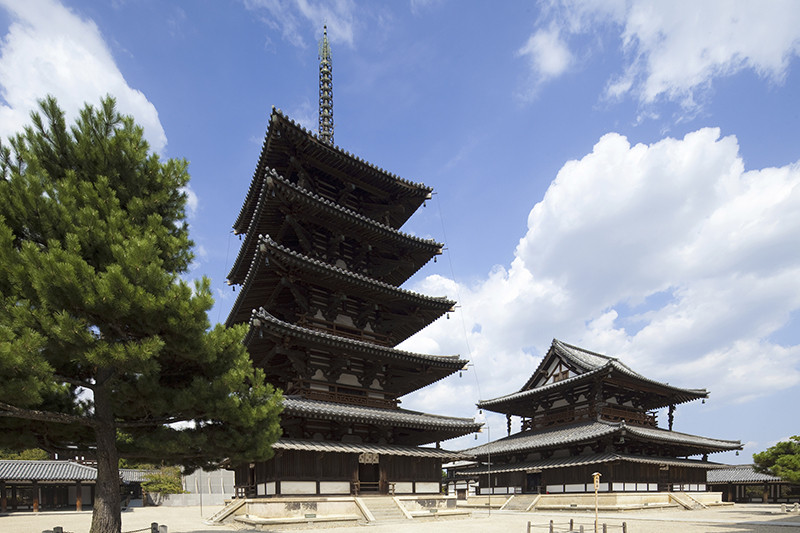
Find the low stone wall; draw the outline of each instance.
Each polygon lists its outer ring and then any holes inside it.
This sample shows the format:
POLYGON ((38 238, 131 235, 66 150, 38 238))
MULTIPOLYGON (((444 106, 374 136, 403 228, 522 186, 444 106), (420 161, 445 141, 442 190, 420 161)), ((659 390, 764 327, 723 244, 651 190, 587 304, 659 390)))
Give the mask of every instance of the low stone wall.
POLYGON ((493 508, 491 509, 500 508, 512 496, 508 495, 498 495, 490 496, 484 495, 478 496, 470 494, 466 500, 458 501, 458 506, 474 508, 493 508))
POLYGON ((169 494, 157 496, 148 493, 148 504, 169 507, 198 506, 202 505, 215 506, 225 505, 226 500, 230 499, 231 495, 221 494, 169 494))
POLYGON ((420 511, 428 511, 432 509, 445 510, 449 509, 451 510, 456 508, 456 498, 451 496, 434 496, 430 497, 399 497, 397 498, 406 508, 409 512, 420 511))
POLYGON ((694 499, 699 502, 705 505, 721 505, 726 502, 722 502, 722 492, 692 492, 688 494, 694 499))
POLYGON ((396 499, 412 518, 429 519, 435 519, 448 517, 469 515, 469 511, 462 508, 457 505, 457 500, 455 496, 398 496, 396 499))
MULTIPOLYGON (((645 492, 641 493, 608 493, 598 494, 597 501, 598 508, 602 510, 616 510, 678 507, 677 503, 670 498, 670 493, 664 492, 645 492)), ((541 496, 534 508, 536 510, 590 510, 595 508, 595 494, 580 493, 582 494, 546 494, 541 496)), ((691 498, 704 505, 722 505, 721 493, 701 492, 687 493, 691 498)))
POLYGON ((244 513, 247 518, 273 521, 286 519, 309 520, 324 520, 328 519, 337 520, 361 520, 365 518, 353 497, 305 498, 293 498, 282 497, 278 498, 253 499, 246 501, 244 513))

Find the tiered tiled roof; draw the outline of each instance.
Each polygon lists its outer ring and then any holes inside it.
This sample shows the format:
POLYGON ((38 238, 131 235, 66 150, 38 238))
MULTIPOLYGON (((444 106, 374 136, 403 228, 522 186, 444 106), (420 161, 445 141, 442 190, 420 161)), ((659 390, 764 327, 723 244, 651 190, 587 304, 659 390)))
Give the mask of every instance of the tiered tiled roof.
POLYGON ((457 475, 468 476, 491 473, 497 473, 521 471, 538 471, 550 469, 616 462, 627 462, 691 468, 713 469, 724 468, 725 465, 705 461, 668 457, 658 457, 616 453, 612 452, 564 457, 514 463, 503 463, 490 466, 486 465, 457 471, 457 475))
MULTIPOLYGON (((372 447, 383 441, 410 446, 441 441, 476 431, 480 426, 472 420, 431 415, 396 408, 399 397, 455 373, 467 363, 457 357, 416 354, 392 348, 454 308, 455 302, 444 297, 431 297, 398 287, 441 250, 443 244, 405 234, 398 229, 431 196, 432 188, 402 179, 328 143, 291 121, 281 111, 273 109, 261 155, 242 208, 234 226, 235 233, 247 235, 229 275, 229 283, 242 285, 226 324, 250 323, 245 343, 255 364, 263 368, 270 382, 292 394, 284 397, 283 426, 285 436, 300 439, 323 436, 338 441, 368 441, 372 447), (348 425, 346 435, 342 433, 342 424, 348 425)), ((296 449, 309 445, 342 452, 346 442, 285 440, 275 448, 296 449)))
POLYGON ((436 431, 457 431, 458 435, 478 431, 481 425, 472 419, 451 417, 435 415, 401 409, 385 409, 342 404, 289 396, 285 396, 283 400, 283 414, 298 416, 311 417, 318 419, 342 421, 436 431))
POLYGON ((410 352, 306 328, 285 322, 261 309, 253 312, 251 323, 252 327, 244 343, 257 351, 257 344, 265 342, 291 344, 291 339, 297 339, 297 343, 312 348, 329 349, 350 357, 361 357, 367 360, 378 361, 398 365, 419 365, 425 368, 427 372, 404 376, 390 387, 392 392, 402 396, 444 378, 463 368, 468 362, 455 355, 451 356, 432 355, 410 352))
POLYGON ((251 311, 265 302, 270 290, 280 284, 281 274, 273 268, 279 264, 291 269, 294 277, 312 285, 357 296, 407 317, 402 323, 392 329, 393 344, 398 344, 454 308, 455 302, 444 297, 432 297, 416 293, 351 272, 308 257, 282 246, 267 236, 261 236, 259 250, 252 263, 246 279, 228 318, 228 326, 250 319, 251 311))
POLYGON ((361 453, 376 453, 381 455, 394 456, 427 457, 438 458, 444 460, 452 460, 462 458, 463 453, 444 450, 439 448, 373 444, 304 440, 279 439, 272 447, 277 450, 293 450, 318 452, 361 453))
POLYGON ((648 378, 634 371, 617 359, 585 350, 554 339, 550 349, 533 374, 521 389, 517 392, 496 398, 479 402, 479 407, 503 413, 510 412, 515 414, 515 405, 524 406, 534 399, 555 393, 562 390, 588 383, 601 376, 615 376, 633 383, 650 392, 649 399, 653 402, 645 408, 653 409, 708 397, 708 392, 704 389, 690 389, 677 387, 648 378), (533 386, 542 377, 546 367, 555 355, 569 363, 578 374, 563 380, 538 386, 533 386))
POLYGON ((250 219, 256 207, 258 198, 264 184, 262 178, 269 169, 279 169, 287 164, 290 154, 296 151, 311 155, 332 174, 343 177, 363 188, 392 198, 395 202, 407 204, 407 209, 395 210, 390 213, 392 227, 400 227, 426 199, 430 198, 433 188, 403 179, 376 166, 350 153, 322 141, 314 134, 291 120, 278 109, 273 108, 269 126, 262 149, 261 155, 245 200, 234 226, 235 231, 244 232, 250 224, 250 219))
POLYGON ((266 184, 261 190, 256 207, 238 256, 228 276, 229 283, 234 284, 243 282, 257 245, 259 235, 267 235, 276 234, 281 227, 286 216, 282 208, 288 203, 303 207, 299 216, 313 219, 315 223, 337 228, 341 231, 369 236, 368 240, 376 247, 389 247, 400 250, 414 250, 421 260, 400 265, 390 276, 382 281, 394 284, 403 283, 429 260, 433 256, 440 253, 444 245, 431 239, 423 239, 402 232, 310 192, 286 180, 271 169, 263 178, 266 184), (281 199, 276 198, 275 191, 280 193, 281 199))
POLYGON ((716 452, 741 449, 741 441, 715 439, 660 429, 629 425, 622 422, 616 423, 599 420, 586 422, 542 430, 521 432, 499 440, 466 450, 464 452, 483 457, 488 454, 506 454, 560 448, 575 444, 596 442, 602 438, 617 437, 636 438, 642 441, 665 443, 688 449, 697 449, 696 454, 707 452, 716 452))

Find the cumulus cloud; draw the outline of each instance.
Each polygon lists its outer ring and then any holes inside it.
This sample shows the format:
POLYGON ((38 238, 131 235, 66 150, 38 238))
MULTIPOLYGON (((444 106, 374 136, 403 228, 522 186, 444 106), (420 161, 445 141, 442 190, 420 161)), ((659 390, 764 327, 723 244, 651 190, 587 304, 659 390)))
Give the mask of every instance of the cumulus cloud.
MULTIPOLYGON (((482 282, 463 286, 441 276, 426 277, 414 289, 427 294, 446 294, 459 300, 460 308, 450 320, 440 320, 404 344, 403 348, 432 353, 461 353, 475 364, 461 379, 453 378, 408 397, 407 407, 472 416, 472 406, 464 398, 491 398, 517 390, 533 371, 554 337, 595 351, 621 357, 632 368, 652 378, 691 388, 708 387, 721 402, 741 402, 800 384, 800 344, 778 344, 771 339, 800 307, 800 248, 795 244, 800 230, 800 164, 746 171, 735 136, 722 137, 718 128, 704 128, 679 139, 667 138, 650 145, 634 144, 615 132, 603 136, 586 156, 565 164, 529 215, 527 233, 520 239, 511 265, 495 267, 482 282), (745 396, 740 384, 747 382, 745 396)), ((505 427, 505 420, 489 418, 491 424, 505 427)))
POLYGON ((29 121, 30 111, 38 109, 37 101, 50 94, 55 96, 71 122, 85 103, 98 104, 101 98, 108 94, 116 97, 119 111, 133 116, 144 128, 146 137, 154 151, 162 151, 166 144, 166 137, 155 108, 141 92, 130 87, 119 70, 96 24, 81 17, 54 0, 39 0, 24 2, 0 0, 0 7, 6 10, 12 18, 12 22, 0 45, 0 135, 6 137, 20 131, 29 121))
POLYGON ((281 32, 281 37, 296 47, 305 48, 309 45, 303 37, 307 30, 315 34, 321 31, 322 25, 327 25, 329 39, 334 43, 342 43, 352 46, 354 42, 355 11, 356 7, 353 0, 335 0, 331 2, 307 0, 244 0, 244 5, 249 9, 261 14, 263 20, 270 29, 281 32))
MULTIPOLYGON (((541 27, 559 27, 565 36, 562 42, 565 51, 570 42, 587 42, 577 38, 607 30, 616 35, 625 57, 623 71, 609 80, 606 90, 606 97, 620 98, 630 94, 646 105, 662 99, 678 102, 686 109, 695 108, 715 78, 730 75, 748 69, 773 82, 780 83, 785 77, 791 58, 800 53, 800 12, 792 0, 777 0, 769 2, 731 2, 726 0, 655 2, 636 0, 629 2, 598 2, 594 0, 564 0, 550 4, 539 23, 541 27)), ((534 74, 544 81, 555 76, 540 72, 537 64, 530 64, 534 74)), ((530 39, 543 32, 539 28, 530 39)))

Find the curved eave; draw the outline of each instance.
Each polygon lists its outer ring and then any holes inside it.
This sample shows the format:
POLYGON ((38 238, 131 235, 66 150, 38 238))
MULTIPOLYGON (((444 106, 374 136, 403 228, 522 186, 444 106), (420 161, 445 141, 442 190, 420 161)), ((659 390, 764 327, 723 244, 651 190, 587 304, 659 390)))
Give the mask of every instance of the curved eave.
POLYGON ((641 439, 700 448, 704 449, 711 453, 727 451, 740 450, 744 448, 740 441, 716 439, 660 429, 629 425, 623 425, 625 434, 640 438, 641 439))
POLYGON ((270 234, 278 230, 283 216, 274 206, 281 205, 281 200, 274 200, 271 191, 278 191, 305 208, 305 217, 327 222, 347 233, 358 233, 371 235, 370 241, 377 243, 390 243, 396 249, 418 250, 422 257, 412 269, 405 269, 397 279, 391 279, 396 283, 402 283, 428 262, 435 255, 440 254, 444 245, 431 239, 423 239, 407 234, 321 197, 286 180, 270 169, 263 179, 265 184, 260 189, 256 208, 247 229, 245 239, 228 276, 229 284, 237 284, 243 281, 246 266, 250 264, 256 246, 258 234, 270 234), (272 222, 268 221, 270 217, 276 219, 272 222))
POLYGON ((538 472, 543 470, 600 464, 612 462, 626 462, 648 464, 656 464, 660 466, 670 466, 711 470, 725 468, 722 464, 705 461, 668 457, 648 456, 614 453, 607 453, 593 454, 506 464, 496 464, 489 467, 483 466, 455 471, 458 476, 473 476, 491 473, 493 474, 511 472, 526 471, 538 472))
POLYGON ((331 156, 344 163, 344 168, 351 167, 359 173, 370 177, 380 184, 382 189, 388 191, 402 191, 422 199, 429 199, 433 189, 423 184, 404 179, 344 150, 337 145, 332 145, 319 139, 316 134, 306 129, 288 117, 279 109, 273 108, 273 114, 270 122, 279 121, 297 134, 307 139, 311 142, 317 152, 331 156))
POLYGON ((289 396, 284 396, 282 415, 335 421, 395 427, 426 431, 432 431, 453 435, 447 438, 454 438, 478 431, 482 425, 471 419, 450 417, 400 409, 385 409, 356 406, 289 396))
POLYGON ((264 310, 254 310, 250 323, 252 328, 261 328, 278 338, 291 337, 301 339, 307 344, 324 346, 340 350, 346 354, 358 355, 367 358, 376 358, 391 361, 401 361, 428 366, 433 366, 449 370, 449 374, 463 368, 469 362, 456 356, 438 356, 404 351, 350 338, 339 336, 324 332, 310 329, 281 321, 264 310))
POLYGON ((683 389, 646 378, 611 360, 603 366, 563 380, 535 388, 521 391, 493 399, 480 401, 477 406, 491 411, 507 414, 518 414, 522 416, 527 416, 525 410, 514 405, 524 405, 528 402, 539 397, 557 394, 562 390, 571 388, 593 380, 605 372, 609 378, 619 375, 632 384, 632 388, 636 388, 637 383, 646 386, 649 391, 662 397, 662 401, 653 402, 643 408, 647 410, 655 409, 671 405, 676 405, 708 397, 708 392, 703 389, 683 389))
MULTIPOLYGON (((299 270, 309 272, 311 278, 318 279, 335 279, 340 283, 357 290, 362 288, 364 294, 372 294, 374 298, 379 300, 387 298, 403 300, 419 307, 425 307, 438 310, 442 313, 451 311, 456 302, 443 297, 433 297, 410 291, 374 279, 367 276, 336 267, 288 249, 272 240, 269 236, 261 236, 259 240, 260 249, 269 258, 284 261, 299 270)), ((362 291, 353 293, 357 294, 362 291)))
POLYGON ((415 323, 410 320, 406 327, 397 328, 395 332, 396 344, 401 342, 446 313, 453 310, 455 302, 444 297, 431 297, 405 290, 377 280, 323 263, 292 251, 274 242, 268 237, 261 236, 258 252, 253 259, 243 285, 225 323, 228 326, 248 320, 251 310, 259 307, 264 300, 256 287, 256 280, 262 280, 273 262, 287 265, 293 269, 295 275, 312 285, 330 290, 343 290, 347 294, 357 296, 389 308, 405 309, 416 308, 421 314, 415 323))
POLYGON ((533 432, 533 431, 522 432, 485 444, 464 450, 463 452, 476 456, 534 451, 583 442, 591 442, 613 434, 617 432, 617 428, 611 425, 595 422, 589 422, 533 432))
POLYGON ((504 454, 554 449, 577 444, 593 443, 602 438, 615 438, 620 437, 633 438, 646 442, 650 442, 673 446, 678 449, 692 451, 687 455, 693 455, 742 449, 741 442, 716 439, 660 429, 628 425, 623 422, 592 421, 542 430, 521 432, 499 440, 466 450, 464 452, 479 456, 494 454, 504 454))
POLYGON ((281 438, 272 447, 276 450, 285 450, 308 451, 326 453, 376 453, 380 455, 393 456, 424 457, 445 460, 456 460, 465 457, 459 452, 454 452, 437 448, 432 448, 417 446, 405 446, 382 444, 354 443, 335 442, 329 441, 295 440, 281 438))
MULTIPOLYGON (((249 189, 242 207, 233 227, 238 234, 244 232, 249 225, 255 206, 255 202, 260 192, 261 177, 272 160, 277 158, 281 142, 289 142, 296 145, 303 144, 305 149, 310 149, 320 161, 337 168, 342 172, 354 173, 352 177, 357 177, 371 188, 382 190, 386 193, 406 198, 411 208, 404 214, 393 221, 396 227, 401 226, 422 203, 431 196, 433 189, 420 183, 415 183, 401 178, 322 140, 315 134, 307 130, 289 118, 280 110, 273 107, 261 152, 249 189), (286 136, 293 137, 294 141, 286 141, 286 136)), ((285 154, 279 157, 289 157, 285 154)))
POLYGON ((244 341, 254 359, 258 359, 261 352, 267 350, 273 345, 292 345, 292 339, 298 345, 322 351, 327 351, 354 358, 361 358, 367 361, 377 361, 403 369, 403 374, 396 374, 386 386, 386 392, 402 396, 428 386, 449 376, 463 368, 468 362, 456 356, 439 356, 409 352, 306 328, 284 322, 261 309, 254 312, 250 324, 250 329, 244 341))

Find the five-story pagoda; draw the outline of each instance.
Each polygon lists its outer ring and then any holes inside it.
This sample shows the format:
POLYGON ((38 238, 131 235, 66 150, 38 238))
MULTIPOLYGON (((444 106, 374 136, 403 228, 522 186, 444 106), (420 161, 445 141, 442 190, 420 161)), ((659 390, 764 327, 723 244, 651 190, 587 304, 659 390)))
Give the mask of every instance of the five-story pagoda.
POLYGON ((325 113, 325 134, 313 135, 273 108, 261 156, 233 232, 244 236, 241 248, 228 277, 229 283, 242 286, 226 324, 250 323, 245 343, 255 364, 265 370, 269 382, 284 391, 283 436, 274 446, 275 457, 267 462, 238 466, 235 483, 246 495, 311 494, 341 494, 372 490, 384 493, 438 493, 442 462, 455 456, 439 448, 439 442, 476 431, 479 426, 471 419, 443 417, 398 408, 399 398, 462 369, 467 362, 456 356, 437 356, 400 351, 395 346, 449 311, 455 302, 442 297, 428 297, 398 287, 443 249, 440 243, 408 235, 398 230, 431 194, 432 189, 394 176, 333 145, 329 49, 326 35, 320 48, 320 111, 325 113))

